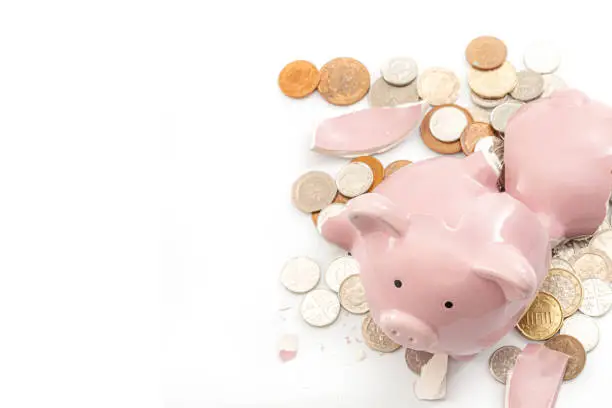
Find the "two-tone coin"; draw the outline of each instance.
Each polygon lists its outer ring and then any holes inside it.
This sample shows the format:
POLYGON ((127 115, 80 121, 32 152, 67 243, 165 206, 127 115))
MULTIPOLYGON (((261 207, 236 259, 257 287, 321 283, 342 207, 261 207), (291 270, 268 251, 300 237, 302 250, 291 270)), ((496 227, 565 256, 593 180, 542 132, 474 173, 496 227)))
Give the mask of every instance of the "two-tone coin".
POLYGON ((595 319, 582 314, 576 314, 566 319, 565 319, 562 327, 559 333, 574 336, 584 347, 587 353, 594 349, 597 345, 599 341, 599 327, 595 319))
POLYGON ((362 335, 367 345, 372 349, 381 352, 387 353, 395 351, 401 347, 401 346, 389 338, 375 322, 370 314, 367 314, 364 318, 362 324, 362 335))
POLYGON ((337 191, 336 183, 330 175, 324 172, 318 171, 309 171, 298 178, 294 183, 292 187, 292 201, 296 208, 305 213, 310 213, 320 210, 331 203, 335 198, 337 191))
POLYGON ((374 175, 370 167, 364 163, 358 162, 351 162, 344 166, 337 175, 336 182, 337 190, 345 196, 350 198, 355 197, 364 193, 371 187, 374 180, 374 175))
POLYGON ((308 324, 317 327, 322 327, 330 325, 338 318, 340 311, 340 303, 336 294, 328 290, 322 289, 317 289, 307 293, 304 298, 300 307, 300 311, 303 318, 308 324))
POLYGON ((569 356, 569 358, 564 376, 565 381, 571 380, 577 377, 584 369, 586 362, 586 352, 579 340, 571 336, 561 334, 552 338, 545 342, 545 346, 549 349, 564 353, 569 356))
POLYGON ((432 133, 430 123, 433 116, 438 110, 448 107, 452 107, 463 112, 469 125, 473 120, 469 112, 465 109, 457 105, 443 105, 441 106, 436 106, 426 114, 420 126, 420 131, 421 137, 425 145, 432 150, 438 153, 445 154, 453 154, 461 151, 461 144, 459 140, 452 142, 444 142, 436 138, 432 133))
POLYGON ((361 281, 361 277, 357 274, 347 276, 341 284, 339 290, 339 297, 342 307, 349 312, 355 314, 363 314, 369 312, 369 307, 365 295, 365 290, 361 281))
POLYGON ((469 123, 468 118, 463 111, 453 106, 444 106, 434 112, 431 117, 429 123, 429 128, 432 135, 437 139, 447 143, 458 141, 462 133, 469 123))
POLYGON ((414 81, 418 73, 418 67, 416 61, 409 57, 396 57, 388 60, 381 66, 381 74, 383 79, 390 84, 398 87, 402 87, 407 85, 414 81))
POLYGON ((559 302, 563 310, 563 318, 573 315, 577 311, 582 302, 583 296, 583 291, 581 281, 572 273, 563 269, 551 269, 539 289, 554 296, 559 302))
POLYGON ((527 338, 531 340, 541 341, 549 339, 557 333, 561 327, 563 322, 563 310, 558 300, 553 296, 544 292, 538 292, 536 297, 517 325, 517 329, 527 338))
POLYGON ((514 101, 510 101, 502 104, 494 108, 491 113, 491 124, 494 129, 501 133, 505 132, 506 127, 509 120, 523 105, 523 102, 514 101))
POLYGON ((379 78, 372 84, 368 99, 371 107, 390 107, 419 101, 419 97, 416 84, 414 81, 408 85, 400 87, 391 85, 382 78, 379 78))
POLYGON ((607 313, 612 306, 612 286, 608 282, 595 278, 590 278, 582 281, 584 296, 582 304, 579 309, 583 313, 588 316, 597 317, 601 316, 607 313))
POLYGON ((454 103, 457 99, 459 95, 460 83, 459 79, 453 71, 444 68, 435 67, 424 70, 417 79, 417 89, 421 98, 430 104, 435 106, 454 103))
POLYGON ((325 280, 329 288, 335 292, 338 292, 341 284, 348 276, 359 274, 360 268, 357 260, 351 256, 344 256, 337 258, 330 263, 325 274, 325 280))
POLYGON ((424 351, 407 348, 405 350, 405 360, 408 367, 411 371, 420 376, 422 367, 430 361, 434 354, 424 351))
POLYGON ((493 352, 489 359, 489 368, 492 375, 497 381, 503 384, 506 384, 508 374, 515 366, 517 357, 521 353, 521 349, 515 346, 502 346, 493 352))
POLYGON ((319 282, 321 273, 319 265, 313 260, 307 257, 301 256, 292 258, 286 262, 281 271, 281 283, 290 291, 296 293, 305 293, 313 289, 319 282))

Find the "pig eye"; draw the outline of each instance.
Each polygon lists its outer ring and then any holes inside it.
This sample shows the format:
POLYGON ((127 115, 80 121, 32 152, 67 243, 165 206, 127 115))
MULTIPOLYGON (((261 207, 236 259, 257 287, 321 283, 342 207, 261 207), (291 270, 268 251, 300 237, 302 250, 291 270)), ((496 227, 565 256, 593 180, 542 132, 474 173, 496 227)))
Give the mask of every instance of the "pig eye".
POLYGON ((449 301, 446 301, 444 304, 444 306, 448 309, 452 308, 453 306, 453 302, 449 301))
POLYGON ((394 284, 396 288, 400 288, 402 287, 402 283, 401 280, 396 280, 395 279, 394 284))

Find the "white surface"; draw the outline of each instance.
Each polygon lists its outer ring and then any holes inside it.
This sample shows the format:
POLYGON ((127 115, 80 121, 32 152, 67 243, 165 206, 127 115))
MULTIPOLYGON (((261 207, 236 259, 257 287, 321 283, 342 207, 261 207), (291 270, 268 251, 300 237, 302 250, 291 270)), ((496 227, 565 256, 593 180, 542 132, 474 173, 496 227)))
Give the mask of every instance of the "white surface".
MULTIPOLYGON (((385 356, 366 350, 367 358, 359 363, 360 318, 343 314, 331 328, 315 329, 302 322, 297 307, 303 297, 287 293, 277 279, 284 261, 293 255, 313 255, 322 266, 343 253, 322 240, 310 218, 290 206, 290 184, 307 168, 337 171, 346 160, 323 157, 307 150, 314 124, 327 113, 351 110, 327 105, 318 95, 297 101, 284 97, 276 86, 277 75, 287 62, 302 57, 320 65, 341 54, 362 60, 375 76, 384 60, 395 55, 412 55, 422 68, 437 65, 450 67, 461 76, 463 91, 460 103, 468 103, 463 49, 473 37, 487 33, 505 40, 511 60, 520 68, 524 47, 536 38, 551 38, 562 48, 563 61, 557 75, 594 96, 612 104, 612 82, 607 80, 612 58, 597 39, 612 38, 606 2, 585 1, 566 7, 550 1, 517 1, 502 10, 489 1, 437 2, 275 1, 111 0, 103 1, 4 1, 0 10, 0 279, 0 407, 125 408, 165 406, 169 408, 290 408, 335 407, 365 408, 462 407, 501 407, 504 389, 488 373, 489 350, 467 364, 451 361, 446 401, 417 402, 411 389, 416 376, 406 368, 401 351, 385 356), (281 364, 276 343, 285 331, 299 336, 297 359, 281 364)), ((557 407, 600 406, 608 399, 612 352, 612 315, 600 318, 601 340, 579 378, 562 386, 557 407)), ((418 160, 436 155, 425 148, 415 133, 398 147, 380 156, 385 164, 400 158, 418 160)), ((525 344, 514 333, 500 344, 525 344)))

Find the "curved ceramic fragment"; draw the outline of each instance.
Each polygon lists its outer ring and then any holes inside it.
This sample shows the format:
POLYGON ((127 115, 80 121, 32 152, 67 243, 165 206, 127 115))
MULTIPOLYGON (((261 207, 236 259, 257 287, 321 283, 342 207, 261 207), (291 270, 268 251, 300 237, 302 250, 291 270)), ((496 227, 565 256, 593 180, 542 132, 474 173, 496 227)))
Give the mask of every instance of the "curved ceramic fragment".
POLYGON ((419 102, 391 107, 379 107, 369 108, 327 119, 324 120, 316 127, 312 149, 323 154, 341 157, 354 157, 362 155, 381 153, 395 146, 405 139, 411 132, 419 126, 428 105, 423 102, 419 102))

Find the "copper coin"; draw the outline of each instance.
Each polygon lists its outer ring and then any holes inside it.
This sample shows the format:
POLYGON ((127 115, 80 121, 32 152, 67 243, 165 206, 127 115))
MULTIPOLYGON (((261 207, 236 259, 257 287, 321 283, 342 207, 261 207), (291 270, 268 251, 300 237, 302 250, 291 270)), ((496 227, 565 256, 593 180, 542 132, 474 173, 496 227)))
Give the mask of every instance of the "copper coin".
MULTIPOLYGON (((338 191, 332 203, 340 203, 344 204, 348 202, 349 198, 343 195, 339 192, 338 191)), ((315 212, 311 213, 311 218, 315 226, 319 225, 318 224, 318 218, 321 211, 320 210, 315 212)))
POLYGON ((312 93, 318 86, 320 78, 320 74, 316 66, 307 61, 299 60, 287 64, 279 74, 278 83, 281 90, 285 95, 294 98, 302 98, 312 93))
POLYGON ((425 351, 415 350, 406 347, 405 352, 405 360, 408 368, 416 374, 420 376, 422 367, 429 362, 433 356, 433 354, 425 351))
POLYGON ((431 116, 439 109, 446 107, 453 107, 461 110, 465 114, 468 121, 468 126, 472 125, 473 119, 470 113, 464 108, 454 104, 449 104, 445 105, 436 106, 426 114, 421 124, 420 129, 421 137, 426 146, 437 153, 446 154, 454 154, 462 151, 460 139, 453 142, 443 142, 435 138, 431 132, 430 127, 431 116))
POLYGON ((374 176, 374 180, 371 187, 367 192, 371 192, 377 185, 381 183, 384 178, 384 168, 382 164, 379 160, 372 156, 361 156, 351 160, 351 162, 361 162, 369 166, 372 171, 374 176))
POLYGON ((477 142, 481 139, 488 136, 495 136, 495 132, 493 128, 487 123, 479 122, 473 122, 466 127, 462 133, 460 139, 461 144, 461 148, 466 155, 469 155, 473 153, 477 142))
POLYGON ((356 60, 351 58, 337 58, 330 61, 323 66, 321 70, 321 77, 318 86, 318 90, 322 97, 330 103, 337 105, 350 105, 355 103, 362 99, 367 93, 370 87, 370 75, 368 70, 363 64, 356 60))
POLYGON ((384 178, 387 178, 392 174, 401 168, 408 165, 412 163, 411 161, 407 160, 398 160, 393 162, 388 165, 387 166, 384 171, 384 178))
POLYGON ((488 36, 482 36, 474 39, 469 43, 466 49, 466 58, 469 64, 476 69, 485 70, 491 70, 499 67, 506 61, 507 55, 507 49, 504 43, 496 37, 488 36))
POLYGON ((586 352, 583 345, 575 338, 568 335, 560 334, 545 342, 545 346, 550 349, 564 353, 570 357, 568 361, 564 377, 564 380, 571 380, 577 377, 581 373, 585 366, 586 362, 586 352))

